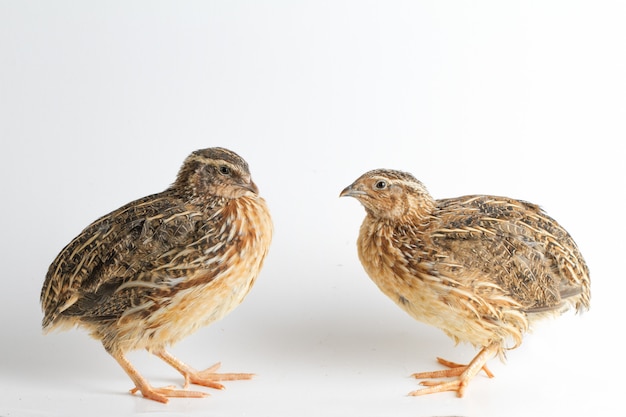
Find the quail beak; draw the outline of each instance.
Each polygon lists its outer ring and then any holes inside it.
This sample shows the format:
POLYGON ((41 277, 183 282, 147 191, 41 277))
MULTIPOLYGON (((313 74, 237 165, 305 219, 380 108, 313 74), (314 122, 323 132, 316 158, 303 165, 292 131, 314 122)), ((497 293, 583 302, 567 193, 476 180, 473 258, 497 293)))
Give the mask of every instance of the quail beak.
POLYGON ((347 197, 345 196, 358 198, 358 197, 366 195, 366 192, 359 189, 355 187, 355 184, 351 184, 351 185, 343 189, 340 194, 339 197, 347 197))
POLYGON ((259 192, 257 185, 250 179, 248 182, 240 184, 241 188, 242 188, 253 193, 254 194, 258 194, 259 192))

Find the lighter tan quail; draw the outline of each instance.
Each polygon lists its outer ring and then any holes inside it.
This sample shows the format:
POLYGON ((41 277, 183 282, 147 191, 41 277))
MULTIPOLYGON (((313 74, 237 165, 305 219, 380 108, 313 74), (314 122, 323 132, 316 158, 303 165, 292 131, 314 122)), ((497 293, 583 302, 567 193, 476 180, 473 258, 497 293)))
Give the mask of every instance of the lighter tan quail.
POLYGON ((540 318, 557 315, 571 308, 579 312, 589 308, 590 294, 590 281, 588 269, 576 244, 568 232, 536 205, 515 199, 485 195, 475 195, 437 200, 433 199, 423 184, 409 173, 386 169, 379 169, 365 173, 339 195, 355 197, 364 206, 366 213, 358 238, 358 255, 366 272, 382 291, 413 318, 440 328, 456 342, 469 342, 481 350, 468 365, 460 365, 437 358, 450 369, 413 374, 427 387, 414 391, 409 395, 420 395, 453 390, 461 397, 470 381, 482 369, 491 377, 485 363, 497 354, 503 359, 506 350, 519 346, 531 323, 540 318), (455 379, 431 380, 450 376, 455 379))
POLYGON ((216 374, 219 363, 203 371, 197 371, 171 355, 166 348, 200 328, 219 320, 241 303, 257 278, 269 248, 272 236, 272 221, 267 207, 250 175, 248 165, 238 154, 223 148, 210 148, 193 152, 185 160, 174 183, 164 191, 132 202, 98 219, 86 228, 61 251, 49 268, 41 293, 44 331, 78 326, 87 329, 117 361, 136 385, 132 392, 140 391, 144 397, 166 403, 169 397, 204 397, 208 393, 186 390, 189 383, 223 389, 219 380, 251 379, 252 374, 216 374), (185 378, 184 389, 152 387, 126 359, 126 352, 136 349, 146 349, 177 369, 185 378))

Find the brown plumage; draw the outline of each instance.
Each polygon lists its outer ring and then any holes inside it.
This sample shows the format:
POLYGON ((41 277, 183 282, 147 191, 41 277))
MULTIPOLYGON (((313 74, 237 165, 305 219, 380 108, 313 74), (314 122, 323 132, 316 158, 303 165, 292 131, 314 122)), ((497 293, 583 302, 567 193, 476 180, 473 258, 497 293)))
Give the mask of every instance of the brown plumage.
POLYGON ((65 247, 50 266, 41 293, 44 331, 79 326, 88 330, 118 362, 134 382, 135 387, 131 392, 141 391, 144 397, 167 403, 167 397, 203 397, 205 393, 171 388, 154 388, 135 370, 125 357, 127 351, 145 348, 178 370, 185 377, 185 388, 191 383, 222 389, 219 380, 249 379, 252 374, 216 374, 217 365, 200 372, 181 362, 166 351, 166 347, 180 340, 199 328, 220 319, 238 305, 248 293, 261 268, 271 242, 272 224, 268 209, 250 175, 247 163, 234 152, 221 148, 211 148, 196 151, 186 158, 174 183, 165 191, 136 200, 96 220, 65 247))
POLYGON ((410 395, 420 395, 444 391, 455 391, 461 397, 469 381, 482 369, 492 377, 485 364, 494 354, 503 357, 505 350, 518 347, 532 320, 546 316, 559 314, 571 307, 579 311, 589 309, 590 283, 588 269, 575 243, 567 231, 534 204, 509 198, 483 195, 473 195, 456 198, 434 200, 421 182, 408 173, 392 170, 380 169, 367 172, 339 194, 354 197, 361 202, 367 212, 357 242, 359 258, 367 273, 383 292, 414 318, 440 328, 456 342, 469 342, 482 350, 468 365, 458 365, 438 358, 439 362, 451 368, 447 370, 414 374, 415 378, 459 377, 451 381, 422 381, 426 388, 415 391, 410 395))

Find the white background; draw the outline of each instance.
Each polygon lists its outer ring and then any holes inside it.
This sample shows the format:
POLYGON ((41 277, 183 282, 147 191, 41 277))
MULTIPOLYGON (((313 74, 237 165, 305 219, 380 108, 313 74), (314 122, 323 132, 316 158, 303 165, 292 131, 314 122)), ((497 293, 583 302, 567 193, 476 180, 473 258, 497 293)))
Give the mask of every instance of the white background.
MULTIPOLYGON (((624 258, 624 151, 626 103, 626 4, 622 1, 259 1, 0 1, 0 117, 2 198, 0 212, 2 271, 0 293, 0 416, 170 415, 253 416, 473 416, 612 415, 623 407, 624 258), (175 345, 173 353, 199 369, 221 360, 224 371, 258 373, 253 381, 232 382, 206 399, 173 399, 167 406, 127 394, 132 382, 100 345, 80 330, 41 336, 39 294, 48 266, 62 247, 94 219, 131 200, 167 188, 188 152, 209 146, 226 146, 248 159, 254 179, 272 209, 276 234, 266 265, 250 296, 228 317, 175 345), (338 199, 339 191, 366 170, 382 167, 408 170, 422 180, 436 198, 478 193, 506 195, 539 203, 573 234, 591 268, 592 308, 587 314, 543 322, 504 363, 490 361, 495 378, 476 377, 462 400, 450 393, 414 398, 405 395, 418 387, 410 373, 438 369, 435 355, 465 363, 477 352, 471 345, 455 345, 440 331, 412 320, 381 294, 359 265, 355 243, 364 211, 354 199, 338 199)), ((155 386, 182 383, 181 376, 145 352, 133 352, 129 358, 155 386)))

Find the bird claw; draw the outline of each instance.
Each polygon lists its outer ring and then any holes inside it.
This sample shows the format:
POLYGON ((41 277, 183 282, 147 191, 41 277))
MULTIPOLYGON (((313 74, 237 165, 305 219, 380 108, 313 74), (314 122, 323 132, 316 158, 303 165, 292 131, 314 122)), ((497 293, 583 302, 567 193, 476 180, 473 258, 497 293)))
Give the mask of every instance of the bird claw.
POLYGON ((456 377, 456 379, 451 381, 437 381, 429 380, 421 381, 420 385, 427 387, 422 389, 413 391, 408 394, 411 396, 418 396, 447 391, 456 391, 458 397, 462 397, 468 384, 475 375, 482 370, 490 378, 494 377, 493 373, 486 366, 486 358, 490 356, 495 350, 497 346, 493 345, 482 350, 468 365, 464 365, 453 362, 437 357, 437 361, 450 369, 428 372, 414 373, 412 376, 417 379, 456 377))
MULTIPOLYGON (((411 375, 416 379, 438 378, 459 376, 466 371, 469 365, 460 364, 443 359, 444 358, 437 357, 437 361, 441 364, 449 368, 450 369, 436 371, 415 373, 411 375)), ((485 373, 487 377, 492 378, 495 376, 488 368, 485 363, 480 369, 485 373)))
POLYGON ((185 374, 185 383, 184 387, 187 388, 190 383, 192 384, 199 385, 221 390, 225 388, 225 386, 216 381, 248 380, 252 378, 255 374, 247 373, 216 373, 216 372, 222 364, 218 362, 212 366, 202 371, 188 372, 190 373, 185 374))
POLYGON ((456 380, 443 382, 439 381, 424 381, 420 382, 420 385, 428 387, 410 392, 409 395, 412 396, 418 396, 448 391, 456 391, 458 397, 462 397, 468 384, 468 380, 460 378, 456 380))
POLYGON ((201 398, 209 396, 210 394, 198 391, 192 391, 176 389, 176 386, 169 386, 157 388, 149 386, 142 387, 135 387, 129 391, 132 395, 138 392, 142 393, 143 397, 163 403, 167 403, 169 397, 186 398, 201 398))

